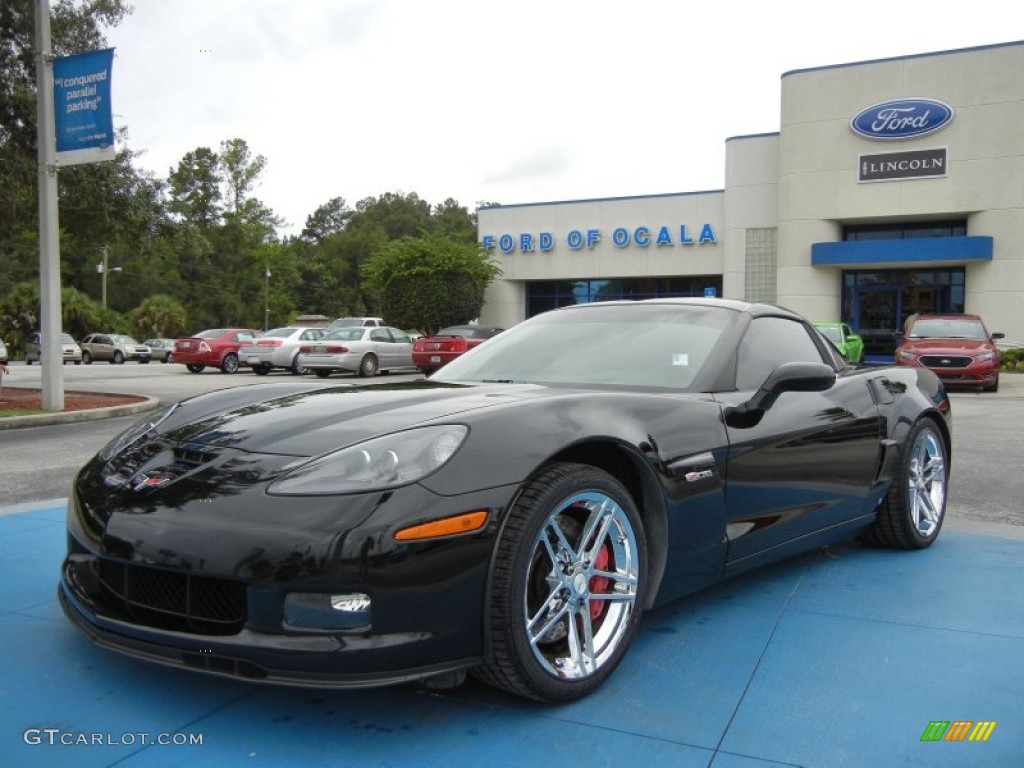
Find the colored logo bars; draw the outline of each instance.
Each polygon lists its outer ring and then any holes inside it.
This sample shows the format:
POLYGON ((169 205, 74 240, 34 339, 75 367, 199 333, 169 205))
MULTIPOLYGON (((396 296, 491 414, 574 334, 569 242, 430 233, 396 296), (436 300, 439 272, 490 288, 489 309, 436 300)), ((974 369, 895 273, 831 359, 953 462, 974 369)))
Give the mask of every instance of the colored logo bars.
POLYGON ((930 721, 920 739, 922 741, 987 741, 998 723, 994 721, 930 721))

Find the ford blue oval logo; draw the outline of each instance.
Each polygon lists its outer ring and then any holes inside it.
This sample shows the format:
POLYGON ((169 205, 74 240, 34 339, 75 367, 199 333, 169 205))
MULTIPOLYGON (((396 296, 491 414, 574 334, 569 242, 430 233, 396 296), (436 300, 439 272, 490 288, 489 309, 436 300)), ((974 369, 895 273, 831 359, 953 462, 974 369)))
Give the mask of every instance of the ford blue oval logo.
POLYGON ((897 140, 915 138, 929 134, 939 130, 951 122, 954 116, 954 110, 951 106, 936 100, 924 98, 915 98, 888 101, 871 106, 858 113, 850 122, 851 129, 856 133, 869 139, 878 140, 897 140))

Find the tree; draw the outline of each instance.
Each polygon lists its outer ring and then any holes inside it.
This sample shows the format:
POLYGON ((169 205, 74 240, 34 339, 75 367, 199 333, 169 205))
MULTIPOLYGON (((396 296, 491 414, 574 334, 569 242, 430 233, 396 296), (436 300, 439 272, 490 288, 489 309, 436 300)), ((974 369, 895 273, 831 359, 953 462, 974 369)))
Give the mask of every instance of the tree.
POLYGON ((420 330, 429 334, 447 325, 466 323, 478 316, 483 305, 484 291, 488 285, 501 271, 476 244, 468 244, 440 235, 429 235, 421 238, 406 237, 383 244, 364 266, 364 273, 370 287, 379 293, 382 313, 391 324, 420 330))
POLYGON ((149 297, 129 313, 130 320, 134 329, 143 339, 155 337, 177 336, 186 332, 186 311, 183 305, 172 297, 165 294, 159 294, 149 297))
POLYGON ((352 213, 343 197, 335 197, 319 207, 307 217, 305 226, 300 236, 303 241, 311 244, 315 244, 330 236, 339 234, 344 230, 346 223, 352 213))
POLYGON ((239 138, 221 141, 220 163, 223 170, 227 201, 231 212, 237 215, 245 214, 245 204, 249 200, 251 191, 266 168, 267 160, 263 155, 253 156, 246 141, 239 138))
POLYGON ((186 222, 199 226, 209 227, 219 222, 221 217, 221 188, 220 159, 217 154, 207 147, 199 147, 186 154, 178 164, 177 169, 171 169, 169 174, 170 192, 170 201, 168 208, 186 222))

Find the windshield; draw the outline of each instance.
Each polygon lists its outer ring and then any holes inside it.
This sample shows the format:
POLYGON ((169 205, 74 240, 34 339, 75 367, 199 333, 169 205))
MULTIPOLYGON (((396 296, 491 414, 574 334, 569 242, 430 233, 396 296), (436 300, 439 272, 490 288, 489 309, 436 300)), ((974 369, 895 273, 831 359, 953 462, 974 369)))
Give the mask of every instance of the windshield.
POLYGON ((968 318, 929 318, 915 320, 911 326, 908 336, 912 338, 954 338, 980 340, 989 338, 980 320, 968 318))
POLYGON ((838 326, 817 326, 818 330, 830 341, 837 345, 841 344, 843 341, 842 335, 838 326))
POLYGON ((450 363, 433 376, 434 380, 456 382, 497 382, 640 387, 688 388, 699 374, 734 313, 721 307, 638 303, 631 304, 595 304, 544 313, 501 333, 450 363))
POLYGON ((323 336, 321 340, 335 340, 352 341, 362 339, 364 331, 363 327, 343 327, 332 331, 323 336))
POLYGON ((135 345, 139 343, 130 336, 120 335, 114 335, 113 340, 114 344, 127 345, 135 345))
POLYGON ((61 344, 75 344, 74 340, 70 334, 64 333, 61 336, 61 344))

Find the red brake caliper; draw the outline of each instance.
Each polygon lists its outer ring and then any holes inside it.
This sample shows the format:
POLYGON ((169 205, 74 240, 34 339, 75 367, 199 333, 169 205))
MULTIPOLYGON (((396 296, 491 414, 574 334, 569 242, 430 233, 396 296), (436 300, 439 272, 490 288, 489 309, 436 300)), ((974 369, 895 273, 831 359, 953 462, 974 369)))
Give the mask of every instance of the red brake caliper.
MULTIPOLYGON (((602 594, 606 592, 610 583, 610 578, 599 576, 593 576, 590 581, 589 586, 589 592, 592 594, 602 594)), ((601 548, 595 560, 594 565, 595 569, 603 571, 607 569, 610 559, 610 546, 606 543, 601 548)), ((591 622, 598 619, 606 606, 606 601, 600 600, 592 600, 589 607, 591 622)))

